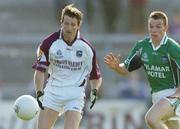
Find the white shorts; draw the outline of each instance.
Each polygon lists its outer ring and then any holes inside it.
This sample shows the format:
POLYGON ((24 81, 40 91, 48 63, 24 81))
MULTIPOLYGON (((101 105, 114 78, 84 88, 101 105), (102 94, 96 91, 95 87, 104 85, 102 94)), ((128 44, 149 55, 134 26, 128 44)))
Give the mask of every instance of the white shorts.
POLYGON ((175 93, 176 89, 165 89, 167 90, 163 90, 152 94, 152 103, 154 104, 158 102, 159 100, 163 98, 167 100, 167 102, 168 100, 170 104, 174 107, 175 107, 175 111, 176 115, 179 115, 180 117, 180 100, 175 98, 176 99, 170 99, 166 97, 169 96, 175 93))
POLYGON ((47 107, 56 111, 60 113, 68 111, 76 111, 82 113, 83 111, 84 106, 85 102, 85 91, 84 87, 62 87, 48 86, 48 84, 44 90, 44 94, 42 103, 44 107, 47 107))

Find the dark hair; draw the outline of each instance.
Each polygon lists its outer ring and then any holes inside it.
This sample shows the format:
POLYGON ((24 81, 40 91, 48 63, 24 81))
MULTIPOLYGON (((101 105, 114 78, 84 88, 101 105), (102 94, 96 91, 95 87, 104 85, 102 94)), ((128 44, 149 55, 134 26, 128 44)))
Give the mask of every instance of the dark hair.
POLYGON ((79 26, 83 18, 83 13, 75 7, 74 8, 74 4, 70 4, 70 5, 65 6, 63 10, 62 9, 61 20, 61 24, 63 22, 64 18, 65 14, 66 15, 73 18, 75 17, 77 19, 78 23, 79 26))
POLYGON ((168 20, 167 16, 164 12, 160 11, 155 11, 151 12, 151 14, 149 16, 149 18, 152 18, 156 20, 157 19, 162 19, 165 26, 168 26, 168 20))

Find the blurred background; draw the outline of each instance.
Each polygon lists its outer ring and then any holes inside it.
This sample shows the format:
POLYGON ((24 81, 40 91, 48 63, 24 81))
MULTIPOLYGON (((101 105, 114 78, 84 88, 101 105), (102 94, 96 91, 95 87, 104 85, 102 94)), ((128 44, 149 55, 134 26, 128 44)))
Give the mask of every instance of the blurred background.
MULTIPOLYGON (((34 70, 30 68, 35 60, 36 50, 39 44, 47 36, 60 28, 60 18, 61 10, 66 4, 74 3, 84 14, 84 19, 81 32, 87 40, 91 41, 97 52, 98 63, 99 63, 103 79, 103 84, 100 91, 100 97, 93 110, 89 110, 88 103, 80 129, 146 129, 144 121, 144 113, 151 104, 150 95, 150 90, 143 69, 141 69, 125 77, 120 76, 108 69, 103 62, 104 57, 108 52, 113 52, 122 56, 122 60, 124 60, 136 41, 148 35, 147 30, 147 18, 152 10, 160 10, 165 12, 169 18, 169 30, 168 34, 177 41, 180 41, 180 14, 180 4, 179 0, 95 0, 25 0, 0 0, 0 108, 0 129, 35 129, 35 119, 31 121, 25 122, 19 120, 14 116, 13 109, 13 103, 16 98, 24 94, 34 94, 33 74, 34 70)), ((63 128, 63 117, 57 120, 55 128, 63 128)), ((89 86, 87 86, 87 96, 89 96, 89 86)))

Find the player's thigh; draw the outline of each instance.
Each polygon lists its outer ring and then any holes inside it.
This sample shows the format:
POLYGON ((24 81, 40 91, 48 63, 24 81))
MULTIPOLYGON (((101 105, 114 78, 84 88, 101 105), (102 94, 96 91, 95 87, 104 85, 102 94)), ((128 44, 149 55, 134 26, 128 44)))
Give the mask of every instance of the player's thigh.
POLYGON ((79 128, 80 122, 82 118, 82 114, 80 112, 74 111, 68 111, 66 112, 65 113, 65 120, 64 129, 78 129, 79 128))
POLYGON ((60 113, 49 108, 45 107, 44 110, 41 110, 39 115, 37 129, 51 129, 58 117, 59 114, 60 113))
POLYGON ((166 99, 162 99, 160 100, 150 108, 146 115, 146 119, 157 121, 157 122, 162 120, 166 120, 175 115, 174 110, 174 108, 170 105, 169 101, 166 100, 166 99))

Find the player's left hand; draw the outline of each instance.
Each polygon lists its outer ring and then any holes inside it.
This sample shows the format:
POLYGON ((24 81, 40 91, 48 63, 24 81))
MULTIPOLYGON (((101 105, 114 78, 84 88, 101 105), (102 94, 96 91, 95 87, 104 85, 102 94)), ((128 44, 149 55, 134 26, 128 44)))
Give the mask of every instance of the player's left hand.
POLYGON ((92 109, 97 99, 97 89, 92 89, 91 91, 90 98, 91 104, 90 109, 92 109))
POLYGON ((42 97, 44 94, 42 91, 37 91, 36 95, 36 99, 40 108, 43 110, 44 110, 44 108, 41 101, 42 97))

